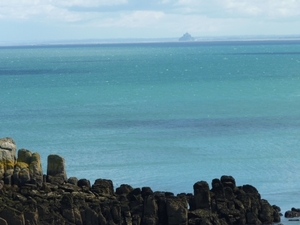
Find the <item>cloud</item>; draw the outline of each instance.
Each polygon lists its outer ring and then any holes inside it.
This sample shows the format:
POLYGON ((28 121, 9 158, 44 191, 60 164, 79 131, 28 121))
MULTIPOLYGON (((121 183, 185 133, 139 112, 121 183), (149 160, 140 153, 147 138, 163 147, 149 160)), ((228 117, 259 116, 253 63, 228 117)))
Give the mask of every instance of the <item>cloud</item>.
POLYGON ((10 0, 10 1, 0 1, 0 18, 26 19, 39 17, 40 18, 59 20, 70 22, 85 20, 87 17, 86 13, 91 12, 95 17, 95 13, 116 12, 123 13, 126 11, 132 14, 136 12, 136 15, 143 17, 139 12, 143 12, 147 13, 156 11, 166 14, 178 14, 189 15, 193 14, 213 18, 244 18, 246 17, 255 19, 259 17, 267 19, 286 18, 292 18, 300 15, 300 1, 296 0, 208 0, 154 0, 150 1, 132 0, 10 0))
POLYGON ((125 28, 144 27, 148 27, 151 25, 155 24, 160 23, 162 19, 165 15, 163 12, 157 11, 133 11, 135 12, 127 13, 123 13, 118 16, 118 18, 112 17, 114 18, 109 18, 96 23, 96 26, 101 27, 121 27, 125 28))
POLYGON ((39 18, 59 20, 70 22, 78 21, 85 17, 78 12, 74 12, 68 9, 71 7, 77 6, 78 7, 92 7, 109 6, 113 6, 127 3, 127 0, 13 0, 9 1, 0 1, 0 18, 15 19, 27 19, 39 17, 39 18))
MULTIPOLYGON (((30 27, 39 27, 39 32, 43 26, 47 32, 47 28, 51 27, 53 33, 57 33, 58 37, 64 30, 66 38, 70 33, 76 33, 76 37, 83 36, 96 37, 121 37, 125 36, 146 37, 174 37, 182 35, 185 32, 190 32, 193 36, 206 35, 221 35, 274 34, 283 33, 294 34, 297 32, 295 27, 299 27, 300 5, 300 0, 153 0, 149 1, 143 0, 11 0, 9 1, 0 1, 0 21, 3 24, 31 24, 30 27), (278 26, 279 22, 283 25, 278 26)), ((14 28, 16 31, 21 29, 14 28)), ((71 38, 75 36, 70 35, 71 38)))
POLYGON ((219 0, 219 3, 223 5, 224 9, 231 14, 239 14, 239 16, 259 16, 264 17, 267 19, 274 19, 278 18, 281 19, 284 17, 288 18, 289 17, 294 17, 300 15, 300 1, 294 0, 264 0, 266 1, 258 0, 219 0))

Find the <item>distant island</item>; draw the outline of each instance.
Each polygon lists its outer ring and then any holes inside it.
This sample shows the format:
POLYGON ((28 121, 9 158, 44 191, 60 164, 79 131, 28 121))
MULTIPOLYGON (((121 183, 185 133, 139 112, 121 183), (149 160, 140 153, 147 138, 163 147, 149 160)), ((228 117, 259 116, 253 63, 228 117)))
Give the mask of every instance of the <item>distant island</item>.
POLYGON ((179 41, 194 41, 195 40, 189 33, 185 33, 182 37, 179 38, 179 41))

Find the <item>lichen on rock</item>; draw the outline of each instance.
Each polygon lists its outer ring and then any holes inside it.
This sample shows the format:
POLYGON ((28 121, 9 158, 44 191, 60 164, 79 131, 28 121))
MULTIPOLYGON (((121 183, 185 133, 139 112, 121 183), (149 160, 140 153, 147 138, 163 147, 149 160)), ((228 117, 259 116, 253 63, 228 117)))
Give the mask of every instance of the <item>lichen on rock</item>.
POLYGON ((16 165, 16 145, 13 139, 9 137, 4 138, 0 139, 0 179, 11 176, 13 174, 15 163, 16 165))

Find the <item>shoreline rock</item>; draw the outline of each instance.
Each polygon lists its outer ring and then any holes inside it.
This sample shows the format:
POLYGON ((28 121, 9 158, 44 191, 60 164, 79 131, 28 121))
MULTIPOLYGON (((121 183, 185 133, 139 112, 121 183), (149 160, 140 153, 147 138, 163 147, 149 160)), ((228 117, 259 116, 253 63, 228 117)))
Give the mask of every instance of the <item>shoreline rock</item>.
POLYGON ((226 225, 269 224, 280 221, 280 208, 276 206, 271 206, 267 200, 262 199, 257 189, 250 185, 236 186, 235 179, 231 176, 224 175, 220 179, 216 178, 212 180, 211 189, 206 181, 198 181, 193 185, 194 193, 183 193, 175 195, 169 192, 153 192, 150 187, 135 188, 127 184, 123 184, 115 189, 112 180, 98 179, 91 185, 89 180, 73 177, 67 178, 64 158, 58 155, 48 155, 47 175, 43 174, 39 153, 33 153, 29 150, 25 149, 18 150, 18 158, 16 158, 16 145, 12 138, 2 138, 0 142, 0 158, 2 173, 0 181, 0 224, 27 225, 48 225, 52 224, 73 225, 172 225, 226 225))

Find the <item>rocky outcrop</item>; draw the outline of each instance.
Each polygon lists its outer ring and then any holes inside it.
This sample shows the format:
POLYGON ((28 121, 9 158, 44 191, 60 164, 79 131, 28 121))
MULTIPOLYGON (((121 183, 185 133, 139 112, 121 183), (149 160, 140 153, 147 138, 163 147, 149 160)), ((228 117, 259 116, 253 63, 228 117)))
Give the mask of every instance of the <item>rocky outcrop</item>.
MULTIPOLYGON (((212 189, 205 180, 194 183, 194 193, 187 194, 183 193, 175 195, 169 192, 153 192, 150 187, 136 188, 124 183, 115 189, 111 180, 103 179, 98 179, 91 185, 90 181, 86 179, 79 180, 75 177, 66 178, 65 161, 61 156, 53 155, 48 156, 47 175, 42 175, 39 155, 22 148, 18 152, 18 159, 14 163, 13 168, 5 167, 13 171, 13 179, 9 182, 3 182, 8 176, 3 176, 0 185, 0 224, 27 225, 48 225, 52 224, 73 225, 235 225, 258 224, 270 224, 280 221, 279 207, 271 206, 267 201, 262 199, 256 188, 250 185, 236 186, 235 179, 230 176, 223 176, 212 180, 212 189)), ((0 146, 9 146, 11 150, 15 145, 12 139, 4 139, 1 143, 8 142, 0 146)))
POLYGON ((292 209, 285 212, 284 216, 287 218, 291 218, 300 217, 300 209, 292 208, 292 209))
POLYGON ((5 181, 5 183, 11 183, 11 176, 13 175, 14 167, 16 163, 16 145, 13 139, 11 138, 3 138, 1 139, 0 140, 0 179, 5 181))
POLYGON ((31 184, 37 184, 38 186, 42 186, 43 180, 43 173, 41 163, 40 155, 37 153, 32 153, 31 151, 24 149, 20 149, 18 152, 18 157, 17 162, 14 169, 13 178, 14 184, 20 185, 31 184))
POLYGON ((47 181, 51 183, 63 184, 63 183, 67 181, 67 176, 65 168, 65 159, 62 157, 58 155, 50 155, 48 156, 47 173, 47 181))

